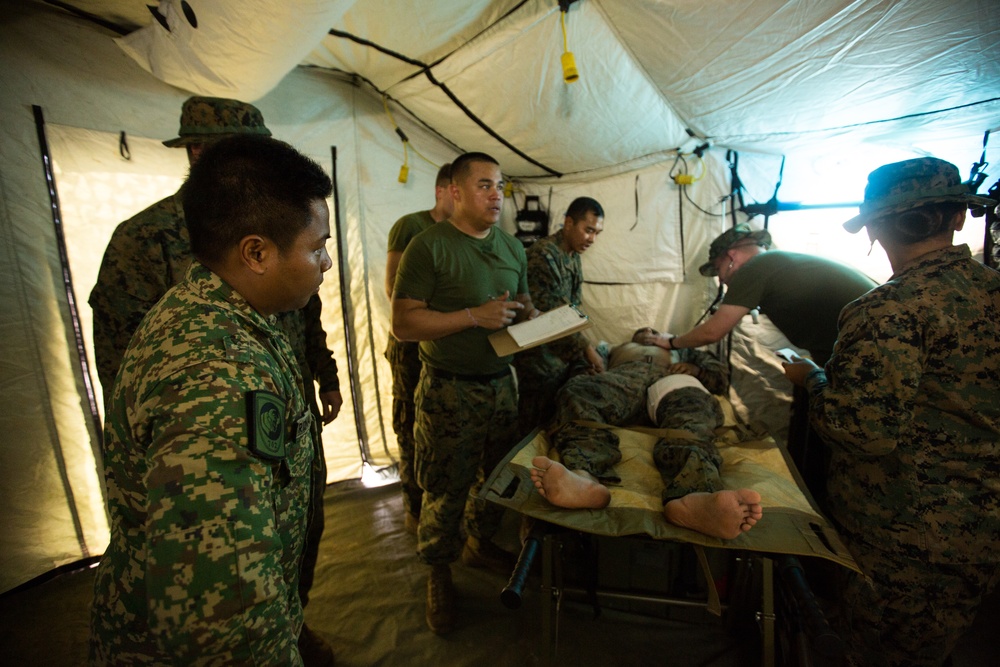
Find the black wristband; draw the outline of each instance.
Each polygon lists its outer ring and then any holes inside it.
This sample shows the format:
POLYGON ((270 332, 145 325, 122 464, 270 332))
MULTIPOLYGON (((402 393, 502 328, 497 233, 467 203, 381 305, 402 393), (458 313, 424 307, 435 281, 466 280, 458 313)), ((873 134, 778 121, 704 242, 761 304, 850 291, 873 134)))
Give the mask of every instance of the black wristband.
POLYGON ((675 350, 679 349, 674 346, 674 339, 678 337, 676 335, 672 335, 667 341, 669 345, 669 350, 675 350))

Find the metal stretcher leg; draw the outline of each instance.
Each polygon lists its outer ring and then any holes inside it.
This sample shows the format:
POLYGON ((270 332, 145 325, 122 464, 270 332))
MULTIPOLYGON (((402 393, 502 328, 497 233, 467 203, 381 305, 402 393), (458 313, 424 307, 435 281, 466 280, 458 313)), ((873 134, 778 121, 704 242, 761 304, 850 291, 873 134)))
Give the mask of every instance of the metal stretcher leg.
POLYGON ((550 664, 555 660, 558 640, 557 625, 557 618, 562 587, 561 570, 557 565, 560 559, 556 551, 561 549, 561 542, 556 535, 550 533, 545 535, 542 541, 542 579, 541 590, 542 602, 541 606, 542 614, 541 626, 544 664, 550 664))
POLYGON ((762 558, 762 589, 761 610, 758 614, 758 620, 761 631, 761 667, 773 667, 775 663, 775 618, 774 595, 774 570, 772 558, 766 556, 762 558))

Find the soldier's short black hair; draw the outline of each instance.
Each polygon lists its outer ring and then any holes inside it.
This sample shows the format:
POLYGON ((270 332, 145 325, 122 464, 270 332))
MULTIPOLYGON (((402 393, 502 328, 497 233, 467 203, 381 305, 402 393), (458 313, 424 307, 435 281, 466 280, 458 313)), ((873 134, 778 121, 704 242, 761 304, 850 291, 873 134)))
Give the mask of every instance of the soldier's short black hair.
POLYGON ((572 201, 567 210, 566 215, 575 221, 579 221, 585 218, 588 212, 592 212, 597 217, 604 218, 604 211, 599 202, 592 198, 588 197, 578 197, 572 201))
POLYGON ((286 143, 269 137, 253 135, 237 135, 219 141, 208 146, 193 166, 182 188, 182 199, 193 257, 206 262, 218 261, 246 235, 258 234, 273 241, 280 251, 288 250, 309 222, 310 206, 315 200, 328 198, 332 191, 332 182, 321 166, 286 143))
POLYGON ((452 177, 452 163, 446 163, 440 167, 437 174, 435 183, 436 187, 446 187, 451 183, 452 177))
POLYGON ((452 182, 456 183, 468 176, 471 171, 471 165, 476 162, 484 162, 499 165, 498 161, 490 155, 480 152, 469 152, 461 155, 453 161, 451 169, 451 176, 452 182))

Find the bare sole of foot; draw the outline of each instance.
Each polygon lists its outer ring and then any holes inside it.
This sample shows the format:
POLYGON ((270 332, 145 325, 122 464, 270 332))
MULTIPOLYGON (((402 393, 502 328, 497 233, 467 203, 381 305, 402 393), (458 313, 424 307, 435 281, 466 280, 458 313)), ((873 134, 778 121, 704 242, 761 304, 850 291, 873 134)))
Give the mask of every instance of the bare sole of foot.
POLYGON ((726 490, 713 493, 693 493, 683 497, 669 501, 664 508, 664 514, 668 522, 711 536, 723 539, 732 539, 751 529, 763 515, 759 493, 750 489, 738 490, 726 490))
POLYGON ((600 509, 606 507, 610 501, 610 491, 586 472, 569 470, 562 464, 544 456, 537 456, 532 459, 531 479, 541 495, 552 504, 559 507, 600 509))

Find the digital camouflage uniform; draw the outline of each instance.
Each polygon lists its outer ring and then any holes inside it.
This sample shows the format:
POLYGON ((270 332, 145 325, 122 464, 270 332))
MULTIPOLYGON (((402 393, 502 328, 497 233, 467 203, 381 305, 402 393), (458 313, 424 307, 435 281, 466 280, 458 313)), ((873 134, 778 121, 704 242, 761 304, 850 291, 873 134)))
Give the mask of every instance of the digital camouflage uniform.
POLYGON ((314 417, 313 425, 317 454, 312 462, 310 477, 312 484, 306 544, 303 554, 299 591, 303 606, 307 604, 314 577, 322 534, 325 526, 324 505, 327 471, 322 443, 322 416, 317 398, 316 385, 319 384, 319 394, 339 391, 338 368, 332 352, 327 346, 327 335, 321 323, 322 302, 318 295, 313 295, 303 309, 276 314, 276 324, 290 343, 303 380, 304 397, 314 417))
POLYGON ((972 259, 967 245, 930 252, 907 265, 887 282, 846 307, 840 318, 840 335, 825 372, 816 370, 807 378, 812 423, 833 449, 829 482, 830 511, 866 577, 852 574, 844 596, 847 645, 858 665, 938 665, 950 654, 955 642, 970 625, 981 600, 996 586, 1000 570, 1000 339, 996 334, 1000 313, 1000 274, 972 259))
MULTIPOLYGON (((475 326, 439 339, 420 342, 420 357, 424 364, 415 398, 416 479, 424 491, 418 533, 418 557, 428 565, 445 565, 457 560, 464 541, 460 531, 464 512, 467 535, 488 542, 499 527, 504 507, 475 498, 485 479, 516 442, 517 422, 517 401, 510 356, 498 357, 488 340, 489 330, 475 326)), ((395 286, 396 296, 426 301, 430 309, 448 313, 476 306, 507 292, 513 295, 527 293, 526 261, 522 244, 511 235, 495 226, 484 240, 470 237, 448 222, 430 227, 411 241, 401 259, 395 286)))
MULTIPOLYGON (((518 378, 520 435, 524 436, 534 428, 547 422, 555 413, 555 397, 558 390, 573 373, 587 369, 585 353, 590 344, 580 332, 571 335, 516 354, 514 363, 518 378)), ((544 312, 569 304, 576 306, 581 305, 583 278, 580 254, 567 252, 562 247, 563 229, 552 234, 535 242, 527 250, 529 292, 535 307, 544 312)))
MULTIPOLYGON (((193 259, 179 190, 118 225, 106 249, 95 285, 88 300, 93 312, 93 337, 96 367, 103 391, 107 413, 115 378, 130 340, 145 315, 171 287, 183 279, 193 259)), ((162 143, 171 147, 181 147, 194 143, 209 143, 214 140, 242 133, 270 135, 257 109, 242 102, 219 98, 193 97, 186 101, 182 110, 179 137, 162 143)), ((326 335, 319 318, 321 305, 318 295, 302 311, 278 315, 280 327, 290 338, 303 379, 319 381, 321 393, 339 388, 336 363, 326 344, 326 335)), ((303 603, 307 600, 323 525, 322 504, 326 481, 325 457, 322 447, 317 446, 318 459, 313 465, 314 497, 310 538, 303 567, 303 603)), ((317 419, 317 435, 322 431, 314 385, 309 381, 305 389, 310 408, 317 419)))
MULTIPOLYGON (((418 343, 397 341, 390 333, 388 338, 385 356, 392 370, 393 414, 392 421, 399 451, 399 474, 403 495, 404 510, 415 517, 420 515, 422 491, 415 479, 414 470, 415 445, 414 440, 415 405, 414 398, 419 380, 421 368, 418 343)), ((405 215, 396 221, 388 234, 387 252, 403 252, 413 237, 436 223, 428 210, 405 215)))
POLYGON ((201 264, 193 263, 185 279, 149 312, 125 356, 108 411, 104 460, 112 538, 97 570, 91 618, 91 663, 96 664, 253 664, 300 665, 297 641, 303 616, 297 589, 310 490, 309 468, 314 457, 312 416, 303 397, 298 367, 287 341, 235 291, 201 264))
MULTIPOLYGON (((629 351, 625 361, 613 364, 604 373, 578 375, 568 380, 557 395, 556 429, 551 440, 565 466, 572 470, 584 470, 605 483, 616 483, 621 481, 612 468, 621 460, 618 437, 610 430, 596 428, 575 422, 579 420, 618 426, 639 424, 645 421, 647 389, 658 380, 670 374, 666 371, 672 363, 687 362, 699 367, 698 379, 707 390, 716 394, 725 392, 727 375, 723 364, 711 354, 693 349, 666 351, 654 346, 643 346, 628 342, 629 351)), ((663 502, 698 491, 714 492, 722 489, 719 475, 722 459, 715 445, 715 429, 723 424, 724 416, 715 397, 698 388, 686 387, 669 392, 657 406, 655 425, 661 428, 687 431, 685 435, 678 434, 661 438, 654 444, 653 459, 664 481, 663 502)))

